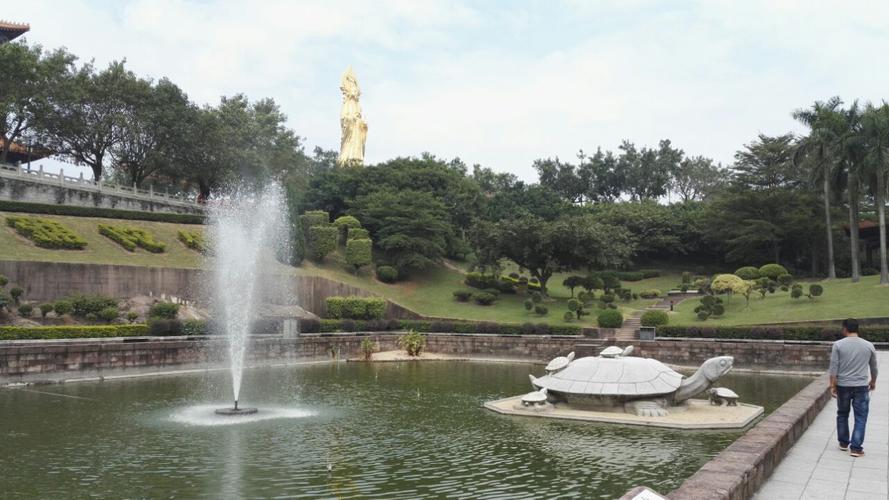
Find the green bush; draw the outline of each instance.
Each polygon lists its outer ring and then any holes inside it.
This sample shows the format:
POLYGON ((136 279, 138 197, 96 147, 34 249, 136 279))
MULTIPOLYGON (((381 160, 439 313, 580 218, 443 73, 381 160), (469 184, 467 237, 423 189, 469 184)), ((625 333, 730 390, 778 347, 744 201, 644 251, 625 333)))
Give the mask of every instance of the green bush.
POLYGON ((796 284, 794 285, 793 285, 790 291, 791 293, 791 298, 795 299, 799 299, 803 294, 803 290, 802 285, 796 284))
POLYGON ((815 297, 820 297, 823 293, 823 287, 819 284, 811 284, 809 287, 809 292, 808 297, 814 300, 815 297))
POLYGON ((319 226, 325 226, 329 224, 329 215, 327 212, 319 210, 315 210, 311 211, 307 211, 300 216, 301 227, 305 230, 312 227, 319 226))
POLYGON ((54 307, 53 304, 45 303, 39 305, 39 309, 41 313, 41 317, 46 318, 47 314, 52 311, 54 307))
POLYGON ((526 299, 523 303, 524 307, 527 311, 531 311, 534 309, 535 303, 529 298, 530 299, 526 299))
POLYGON ((207 245, 202 233, 198 231, 179 230, 177 237, 185 246, 200 253, 206 253, 207 249, 207 245))
POLYGON ((649 327, 659 327, 669 323, 669 315, 664 311, 650 310, 652 311, 645 311, 640 318, 642 326, 649 327))
POLYGON ((131 311, 126 314, 126 318, 129 323, 135 323, 139 316, 139 314, 133 311, 131 311))
POLYGON ((308 247, 310 255, 314 261, 321 262, 329 254, 335 250, 337 246, 337 240, 338 232, 337 228, 329 226, 314 226, 309 228, 308 233, 308 247))
POLYGON ((531 300, 536 304, 540 304, 543 300, 543 296, 540 292, 536 291, 535 291, 530 294, 531 300))
POLYGON ((767 264, 759 268, 759 272, 761 276, 767 277, 770 279, 777 281, 779 276, 783 275, 788 274, 787 270, 782 266, 778 264, 773 263, 767 264))
POLYGON ((563 320, 567 322, 571 322, 574 318, 574 314, 570 311, 566 311, 563 315, 563 320))
POLYGON ((619 310, 613 309, 607 309, 600 312, 597 317, 598 326, 602 328, 620 328, 623 324, 623 315, 619 310))
POLYGON ((616 275, 617 279, 623 281, 627 281, 631 282, 640 281, 645 278, 642 272, 634 272, 618 272, 616 275))
POLYGON ((18 313, 21 317, 28 318, 32 317, 33 311, 33 306, 29 304, 23 304, 18 307, 18 313))
POLYGON ((67 249, 78 250, 86 247, 88 243, 79 236, 59 223, 53 220, 33 217, 6 216, 7 225, 15 229, 17 233, 31 240, 39 247, 53 249, 67 249))
POLYGON ((583 282, 581 286, 588 292, 592 292, 592 290, 601 290, 605 287, 604 282, 600 277, 591 274, 584 278, 583 282))
POLYGON ((69 314, 73 311, 73 306, 71 302, 66 300, 58 300, 53 305, 53 309, 56 315, 60 317, 64 315, 69 314))
POLYGON ((753 266, 745 266, 736 270, 733 274, 745 280, 755 280, 761 278, 760 270, 753 266))
MULTIPOLYGON (((584 277, 580 276, 570 276, 565 278, 562 283, 565 287, 570 289, 573 297, 575 288, 582 286, 584 281, 584 277)), ((517 274, 515 279, 519 278, 517 274)))
MULTIPOLYGON (((832 341, 841 337, 840 327, 818 326, 727 326, 705 327, 673 326, 665 326, 658 329, 658 337, 725 339, 755 339, 802 341, 832 341)), ((860 336, 872 342, 889 342, 889 327, 883 326, 876 326, 872 327, 862 327, 859 332, 860 336)))
POLYGON ((412 330, 399 338, 397 342, 399 347, 405 350, 406 353, 410 356, 419 356, 424 348, 426 341, 425 336, 415 331, 412 330))
POLYGON ((498 298, 494 295, 486 292, 482 292, 474 295, 474 299, 477 304, 485 306, 489 306, 493 304, 498 298))
POLYGON ((374 352, 378 350, 379 346, 369 337, 365 337, 362 341, 360 345, 360 349, 362 353, 363 357, 365 361, 370 361, 374 352))
POLYGON ((457 290, 452 293, 455 299, 460 302, 468 302, 472 298, 473 292, 466 290, 457 290))
POLYGON ((9 293, 14 303, 18 305, 23 294, 24 294, 24 290, 19 287, 14 287, 9 290, 9 293))
POLYGON ((12 299, 9 296, 4 290, 0 289, 0 312, 1 312, 12 303, 12 299))
POLYGON ((4 275, 0 274, 0 288, 5 287, 9 282, 8 278, 4 275))
POLYGON ((151 306, 148 312, 148 317, 154 319, 176 319, 180 308, 179 304, 163 302, 157 302, 151 306))
POLYGON ((0 340, 52 339, 83 338, 95 338, 118 337, 148 335, 148 325, 140 324, 135 325, 109 325, 87 326, 55 326, 33 327, 0 327, 0 340))
POLYGON ((378 280, 385 283, 395 283, 398 279, 398 271, 394 267, 388 266, 379 266, 376 270, 376 275, 378 280))
POLYGON ((168 319, 157 318, 149 320, 148 324, 149 330, 149 335, 156 336, 178 336, 183 334, 182 328, 183 328, 182 322, 176 319, 168 319))
POLYGON ((639 293, 639 297, 646 299, 651 299, 660 297, 663 293, 657 289, 650 289, 639 293))
POLYGON ((71 305, 73 315, 86 318, 90 313, 96 317, 101 310, 108 307, 117 307, 117 300, 113 298, 99 295, 92 296, 78 295, 68 299, 71 305))
POLYGON ((134 251, 137 246, 153 253, 163 253, 165 250, 165 244, 157 242, 152 234, 142 229, 124 226, 118 226, 106 224, 98 224, 98 229, 99 233, 114 241, 129 251, 134 251))
POLYGON ((347 240, 356 239, 370 239, 370 234, 368 230, 358 227, 354 228, 349 228, 347 235, 347 240))
POLYGON ((353 267, 356 273, 361 267, 372 263, 372 243, 370 239, 352 239, 347 241, 346 246, 346 262, 353 267))
POLYGON ((147 212, 68 205, 54 205, 0 200, 0 211, 11 212, 54 215, 59 215, 129 220, 137 220, 186 224, 204 224, 206 218, 202 215, 155 212, 147 212))
POLYGON ((647 269, 649 270, 643 270, 639 271, 642 273, 644 279, 648 279, 660 277, 661 275, 661 271, 659 270, 647 269))
POLYGON ((864 267, 866 268, 862 268, 861 273, 862 276, 871 276, 878 275, 881 273, 878 269, 870 267, 864 267))
POLYGON ((115 320, 119 317, 119 311, 117 307, 111 306, 113 307, 107 307, 103 309, 96 315, 101 319, 107 322, 111 322, 115 320))
POLYGON ((332 224, 339 230, 339 240, 342 245, 347 241, 349 232, 354 228, 361 228, 361 223, 356 217, 345 215, 337 218, 332 224))
POLYGON ((381 319, 385 316, 386 302, 384 299, 372 297, 337 297, 335 296, 326 298, 326 304, 327 308, 326 317, 332 319, 343 319, 362 320, 381 319))
POLYGON ((537 315, 543 316, 548 314, 548 309, 545 305, 541 304, 536 304, 534 310, 537 315))
POLYGON ((487 289, 495 288, 499 289, 500 285, 500 279, 494 275, 488 275, 476 272, 468 272, 464 278, 464 282, 467 286, 484 290, 487 289))

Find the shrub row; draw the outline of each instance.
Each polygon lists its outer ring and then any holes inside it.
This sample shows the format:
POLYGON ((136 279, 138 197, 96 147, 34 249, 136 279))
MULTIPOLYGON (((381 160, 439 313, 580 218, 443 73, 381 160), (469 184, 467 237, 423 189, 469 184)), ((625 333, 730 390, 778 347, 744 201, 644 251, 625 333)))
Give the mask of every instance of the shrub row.
POLYGON ((17 327, 8 326, 0 327, 0 340, 52 339, 121 337, 128 336, 141 336, 149 334, 149 327, 144 324, 129 324, 127 325, 72 326, 17 327))
POLYGON ((383 319, 386 308, 386 302, 384 299, 371 297, 327 297, 326 302, 327 309, 326 316, 330 319, 341 319, 364 320, 383 319))
POLYGON ((61 215, 85 217, 94 217, 129 220, 137 220, 186 224, 204 224, 206 218, 202 215, 153 212, 146 212, 104 208, 43 204, 0 200, 0 211, 55 215, 61 215))
POLYGON ((300 320, 300 333, 313 333, 393 331, 412 330, 425 333, 480 333, 510 335, 579 335, 583 332, 581 326, 571 325, 549 325, 545 323, 529 323, 519 324, 484 322, 411 320, 378 320, 364 321, 323 319, 325 320, 300 320))
POLYGON ((82 249, 87 246, 87 242, 58 222, 47 219, 31 217, 7 216, 7 224, 23 236, 31 240, 39 247, 54 249, 82 249))
MULTIPOLYGON (((727 326, 705 327, 664 326, 657 329, 657 336, 662 337, 678 337, 724 339, 754 339, 777 340, 832 341, 841 338, 840 327, 801 326, 727 326)), ((889 327, 861 327, 860 336, 872 342, 889 342, 889 327)))
POLYGON ((124 226, 117 226, 105 224, 98 224, 98 229, 99 233, 114 241, 129 251, 134 251, 137 246, 153 253, 161 253, 165 251, 165 244, 156 241, 151 233, 141 229, 124 226))
POLYGON ((207 247, 202 233, 198 231, 179 230, 177 238, 187 247, 201 253, 205 253, 207 247))

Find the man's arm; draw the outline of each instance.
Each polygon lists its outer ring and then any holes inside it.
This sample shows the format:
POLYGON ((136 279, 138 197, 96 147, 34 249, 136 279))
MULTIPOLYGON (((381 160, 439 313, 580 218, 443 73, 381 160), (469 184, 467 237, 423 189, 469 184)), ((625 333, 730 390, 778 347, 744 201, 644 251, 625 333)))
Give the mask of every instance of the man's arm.
POLYGON ((837 382, 838 360, 838 352, 835 344, 831 347, 830 365, 829 363, 830 385, 830 392, 832 397, 836 397, 837 393, 837 382))
POLYGON ((869 390, 875 390, 875 385, 878 372, 878 366, 876 350, 872 348, 869 363, 871 378, 869 385, 869 390))

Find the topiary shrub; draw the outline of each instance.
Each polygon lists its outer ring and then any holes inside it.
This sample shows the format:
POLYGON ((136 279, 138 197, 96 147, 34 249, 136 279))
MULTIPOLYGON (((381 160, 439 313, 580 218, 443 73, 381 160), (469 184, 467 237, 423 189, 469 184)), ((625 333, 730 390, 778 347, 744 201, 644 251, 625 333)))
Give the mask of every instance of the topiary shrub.
POLYGON ((399 338, 397 342, 399 347, 405 350, 406 353, 410 356, 419 356, 424 348, 426 341, 425 336, 411 329, 409 332, 399 338))
POLYGON ((601 290, 605 288, 604 282, 601 278, 595 275, 590 275, 585 277, 581 285, 589 294, 594 290, 601 290))
POLYGON ((482 292, 474 295, 474 299, 477 304, 485 306, 489 306, 493 304, 498 298, 494 295, 486 292, 482 292))
POLYGON ((459 302, 468 302, 472 298, 473 292, 466 290, 457 290, 453 292, 454 298, 459 302))
POLYGON ((323 226, 329 225, 329 215, 327 212, 320 210, 313 210, 311 211, 307 211, 300 216, 300 221, 301 227, 305 230, 312 227, 325 225, 323 226))
POLYGON ((101 319, 109 323, 115 320, 119 317, 119 311, 117 307, 112 306, 101 309, 97 315, 101 319))
POLYGON ((381 319, 385 316, 386 302, 384 299, 371 297, 338 297, 334 296, 326 298, 326 317, 333 319, 367 320, 376 319, 381 319))
POLYGON ((644 279, 648 279, 660 277, 661 275, 661 271, 659 270, 647 269, 648 270, 643 270, 639 271, 642 273, 644 279))
POLYGON ((548 309, 545 305, 541 304, 536 304, 534 310, 537 315, 543 316, 548 314, 548 309))
POLYGON ((788 287, 792 284, 794 279, 792 275, 790 274, 783 274, 779 276, 778 277, 776 281, 779 284, 783 287, 788 287))
POLYGON ((338 231, 337 228, 329 226, 315 226, 309 228, 307 245, 309 254, 314 261, 321 262, 329 254, 335 250, 337 246, 338 231))
POLYGON ((368 230, 361 228, 349 228, 347 235, 347 240, 356 239, 370 239, 370 234, 368 230))
POLYGON ((791 291, 790 289, 791 298, 795 299, 799 299, 803 294, 803 290, 802 285, 796 284, 792 286, 791 291))
POLYGON ((73 311, 73 307, 71 302, 66 300, 58 300, 53 305, 53 309, 56 315, 60 317, 69 314, 73 311))
POLYGON ((376 276, 379 281, 386 283, 395 283, 398 279, 399 274, 397 270, 393 267, 383 265, 385 266, 378 266, 376 270, 376 276))
POLYGON ((133 311, 131 311, 126 314, 126 318, 129 323, 132 324, 138 319, 139 315, 139 314, 133 311))
POLYGON ((9 282, 8 278, 4 275, 0 274, 0 288, 5 287, 9 282))
POLYGON ((535 291, 530 294, 531 300, 536 304, 540 304, 543 300, 543 296, 540 292, 536 291, 535 291))
POLYGON ((773 263, 767 264, 759 268, 760 275, 768 278, 777 281, 778 277, 785 274, 788 274, 788 271, 782 266, 778 264, 773 263))
POLYGON ((356 274, 361 267, 372 263, 372 243, 370 239, 353 239, 346 242, 346 261, 354 270, 356 274))
POLYGON ((41 318, 46 318, 47 314, 52 311, 54 307, 53 304, 45 303, 39 305, 39 309, 41 313, 41 318))
POLYGON ((202 233, 198 231, 179 230, 177 234, 177 239, 183 243, 187 247, 200 253, 206 253, 207 249, 207 245, 202 233))
POLYGON ((574 318, 574 313, 573 313, 570 311, 566 311, 563 316, 563 320, 567 322, 571 322, 574 318))
POLYGON ((154 336, 177 336, 182 334, 182 322, 175 319, 154 319, 149 321, 148 325, 149 327, 149 335, 154 336))
POLYGON ((36 246, 44 248, 57 249, 78 250, 87 247, 87 242, 79 236, 61 224, 53 220, 35 217, 7 216, 7 225, 13 228, 18 233, 34 242, 36 246))
POLYGON ((755 280, 760 278, 761 276, 759 269, 753 266, 745 266, 736 270, 733 274, 745 280, 755 280))
POLYGON ((598 326, 602 328, 620 328, 623 324, 623 316, 621 312, 615 309, 607 309, 600 312, 597 317, 598 326))
POLYGON ((69 298, 72 308, 72 312, 74 316, 82 317, 86 318, 89 314, 93 315, 94 320, 100 311, 107 307, 117 307, 117 300, 113 298, 99 295, 92 296, 80 295, 69 298))
POLYGON ((813 300, 817 297, 821 296, 823 293, 823 289, 822 285, 818 284, 810 284, 809 289, 808 297, 813 300))
POLYGON ((127 226, 103 224, 98 224, 98 230, 100 234, 107 237, 129 251, 134 251, 137 246, 153 253, 163 253, 165 250, 165 244, 156 241, 152 234, 142 229, 127 226))
POLYGON ((639 297, 646 299, 651 299, 660 297, 663 293, 657 289, 650 289, 639 293, 639 297))
POLYGON ((18 307, 18 313, 21 317, 28 318, 32 317, 33 311, 33 306, 29 304, 23 304, 18 307))
POLYGON ((333 223, 335 227, 339 230, 340 236, 340 242, 343 243, 347 241, 349 232, 354 228, 361 228, 361 224, 359 220, 352 216, 346 215, 337 218, 333 223))
POLYGON ((528 311, 530 311, 534 309, 535 304, 531 298, 527 299, 523 302, 524 308, 528 311))
POLYGON ((20 300, 25 291, 19 287, 14 287, 9 290, 9 294, 11 297, 15 305, 19 305, 20 300))
POLYGON ((179 304, 163 302, 157 302, 152 305, 149 310, 148 315, 149 318, 164 319, 176 319, 180 308, 179 304))
POLYGON ((669 323, 669 315, 664 311, 658 311, 652 310, 650 311, 645 311, 640 318, 641 325, 647 327, 656 327, 665 325, 669 323))
POLYGON ((571 290, 571 296, 574 297, 575 289, 582 286, 584 281, 584 277, 578 276, 569 276, 563 280, 562 285, 571 290))

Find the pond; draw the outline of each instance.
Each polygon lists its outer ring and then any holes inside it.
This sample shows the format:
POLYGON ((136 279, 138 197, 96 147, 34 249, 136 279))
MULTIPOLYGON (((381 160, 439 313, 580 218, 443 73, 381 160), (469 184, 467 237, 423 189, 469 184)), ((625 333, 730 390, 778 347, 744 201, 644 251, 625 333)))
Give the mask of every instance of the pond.
MULTIPOLYGON (((614 498, 641 483, 667 493, 739 436, 739 432, 683 431, 505 416, 482 409, 483 402, 529 391, 528 372, 542 373, 541 367, 520 363, 442 362, 332 363, 246 370, 241 403, 261 408, 256 420, 223 426, 212 414, 213 408, 227 406, 230 390, 227 371, 0 390, 0 486, 5 496, 43 498, 103 497, 252 498, 284 497, 393 498, 449 497, 466 498, 614 498)), ((773 410, 811 381, 805 377, 734 373, 723 380, 745 400, 773 410)))

